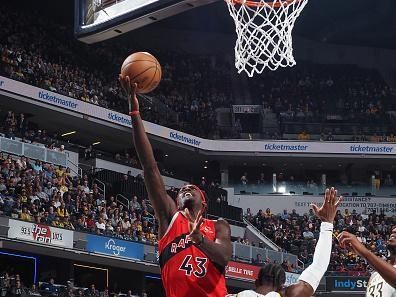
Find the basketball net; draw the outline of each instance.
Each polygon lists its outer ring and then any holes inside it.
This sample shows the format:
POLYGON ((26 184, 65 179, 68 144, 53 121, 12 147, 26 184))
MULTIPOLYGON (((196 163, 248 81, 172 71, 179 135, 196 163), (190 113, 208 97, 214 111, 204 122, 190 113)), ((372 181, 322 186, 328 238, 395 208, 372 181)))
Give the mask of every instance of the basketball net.
POLYGON ((263 0, 224 0, 227 4, 230 14, 235 23, 237 38, 235 48, 235 65, 239 73, 245 71, 250 78, 256 73, 260 74, 267 68, 273 71, 280 67, 290 67, 296 64, 293 54, 292 35, 292 31, 296 20, 308 2, 308 0, 271 0, 274 2, 270 2, 263 0))

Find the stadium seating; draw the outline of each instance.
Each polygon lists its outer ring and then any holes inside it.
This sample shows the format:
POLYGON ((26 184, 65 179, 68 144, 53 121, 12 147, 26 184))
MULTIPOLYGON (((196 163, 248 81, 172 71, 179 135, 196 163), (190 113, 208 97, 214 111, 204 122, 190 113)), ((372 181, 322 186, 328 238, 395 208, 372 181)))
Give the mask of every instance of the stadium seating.
MULTIPOLYGON (((395 141, 393 110, 395 110, 395 94, 376 70, 368 70, 349 65, 332 66, 328 65, 314 65, 302 62, 295 68, 264 74, 258 78, 249 80, 244 87, 246 90, 241 98, 232 98, 230 85, 233 66, 224 57, 206 56, 194 56, 178 52, 166 52, 153 48, 153 52, 159 59, 163 67, 164 76, 160 86, 147 100, 141 100, 143 116, 147 120, 200 136, 212 138, 227 137, 239 137, 241 132, 251 133, 249 126, 229 127, 235 131, 228 133, 217 125, 216 108, 227 107, 237 102, 262 105, 263 114, 273 113, 279 122, 273 131, 262 131, 260 138, 310 139, 327 140, 395 141)), ((2 28, 0 39, 0 74, 65 95, 122 112, 128 111, 126 101, 115 78, 124 57, 133 50, 126 38, 114 41, 88 47, 73 40, 69 32, 57 24, 44 21, 39 24, 34 22, 34 14, 24 15, 23 11, 14 11, 10 9, 1 14, 0 21, 2 28), (15 28, 9 20, 13 18, 23 20, 15 28), (99 66, 94 61, 103 61, 99 66)), ((259 122, 251 127, 261 126, 259 122)), ((243 85, 236 85, 237 90, 243 85)))
MULTIPOLYGON (((320 221, 316 219, 312 210, 303 215, 299 214, 294 211, 290 212, 286 210, 281 214, 272 214, 270 208, 253 215, 248 208, 245 218, 279 246, 291 253, 298 255, 299 259, 306 264, 310 264, 318 237, 320 228, 320 221)), ((388 217, 382 213, 378 214, 374 212, 366 215, 347 211, 344 212, 338 211, 336 217, 334 234, 337 236, 341 231, 346 230, 357 235, 359 240, 369 249, 379 256, 385 258, 387 254, 386 244, 394 222, 392 217, 388 217)), ((329 273, 335 272, 342 272, 346 275, 352 275, 357 276, 368 274, 366 262, 352 253, 341 249, 338 245, 334 244, 330 262, 329 273)))
POLYGON ((69 296, 82 296, 99 297, 120 296, 135 297, 144 296, 144 293, 141 295, 132 294, 132 290, 130 290, 126 293, 120 292, 112 292, 106 288, 102 291, 97 290, 94 283, 88 288, 75 286, 72 279, 65 284, 58 284, 54 278, 50 278, 48 281, 35 284, 29 287, 25 286, 23 278, 18 273, 18 267, 7 267, 11 270, 4 270, 5 267, 1 267, 3 268, 0 272, 0 296, 27 296, 31 297, 38 296, 54 296, 58 297, 69 296))

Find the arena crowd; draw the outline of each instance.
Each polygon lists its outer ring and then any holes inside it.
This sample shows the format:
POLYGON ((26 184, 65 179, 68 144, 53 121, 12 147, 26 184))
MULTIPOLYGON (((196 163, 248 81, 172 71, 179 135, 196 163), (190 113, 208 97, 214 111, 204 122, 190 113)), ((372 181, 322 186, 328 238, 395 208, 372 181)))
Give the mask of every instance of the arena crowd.
MULTIPOLYGON (((276 244, 286 251, 296 255, 303 263, 307 265, 311 263, 314 250, 320 231, 320 220, 317 219, 311 209, 303 214, 298 214, 295 210, 289 211, 286 209, 280 214, 274 214, 268 207, 265 211, 261 210, 255 214, 248 209, 245 214, 245 218, 276 244)), ((358 213, 354 210, 345 209, 345 211, 338 210, 334 224, 335 228, 334 235, 337 236, 340 232, 345 230, 357 235, 358 239, 370 250, 380 257, 386 259, 387 255, 386 243, 391 233, 392 227, 395 223, 395 218, 387 216, 383 213, 379 213, 373 212, 364 214, 358 213)), ((334 240, 330 263, 328 271, 340 273, 347 275, 366 275, 368 272, 368 266, 366 262, 347 250, 341 249, 334 240)))
MULTIPOLYGON (((261 104, 263 119, 269 113, 274 113, 279 123, 276 131, 260 133, 263 138, 281 139, 285 137, 293 137, 308 141, 313 134, 321 135, 319 139, 329 141, 336 140, 338 134, 348 134, 351 141, 395 141, 395 132, 393 128, 395 104, 395 91, 387 85, 378 72, 349 65, 334 66, 330 65, 317 65, 301 62, 295 68, 266 73, 243 84, 237 80, 231 80, 234 67, 231 58, 203 55, 195 56, 176 51, 172 52, 155 49, 150 50, 160 61, 163 68, 163 79, 158 89, 141 102, 144 119, 199 136, 211 138, 239 137, 242 132, 250 133, 240 122, 236 121, 230 131, 219 126, 216 117, 216 109, 220 107, 229 108, 233 103, 261 104), (231 81, 235 89, 245 88, 244 99, 233 97, 230 86, 231 81), (375 127, 368 123, 376 123, 375 127)), ((71 30, 55 21, 35 17, 37 12, 27 12, 6 8, 0 17, 1 30, 0 35, 0 74, 33 85, 64 95, 125 113, 127 109, 127 105, 116 78, 123 58, 135 49, 140 50, 143 46, 135 43, 132 47, 128 38, 122 38, 92 46, 88 46, 74 40, 71 30), (16 24, 11 19, 22 20, 16 24), (102 61, 99 66, 95 61, 102 61)))

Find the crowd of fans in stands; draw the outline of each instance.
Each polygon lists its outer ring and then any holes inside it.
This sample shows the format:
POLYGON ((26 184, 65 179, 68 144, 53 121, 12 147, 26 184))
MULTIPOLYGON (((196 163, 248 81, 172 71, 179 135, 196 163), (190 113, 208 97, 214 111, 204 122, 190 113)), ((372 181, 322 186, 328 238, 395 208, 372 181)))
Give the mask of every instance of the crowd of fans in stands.
POLYGON ((46 296, 65 297, 77 297, 81 296, 88 297, 108 297, 112 296, 117 297, 148 297, 147 293, 144 292, 140 295, 134 294, 131 289, 126 293, 118 292, 116 293, 106 288, 102 291, 100 291, 96 288, 95 284, 91 284, 88 288, 80 287, 75 286, 72 279, 68 281, 66 285, 63 285, 56 283, 54 278, 50 278, 48 282, 41 282, 37 284, 33 284, 29 287, 25 285, 20 274, 14 273, 8 271, 0 270, 0 296, 3 297, 13 296, 18 297, 46 296))
POLYGON ((266 73, 250 81, 255 85, 256 98, 260 98, 264 110, 273 110, 286 120, 305 121, 309 122, 326 120, 350 120, 369 121, 371 116, 375 118, 386 117, 385 112, 395 108, 393 100, 395 95, 394 91, 388 87, 379 74, 375 71, 348 65, 323 65, 302 63, 295 68, 266 73))
MULTIPOLYGON (((123 112, 127 112, 127 104, 116 78, 118 69, 114 68, 132 49, 125 40, 118 40, 118 47, 108 41, 91 48, 78 43, 67 28, 52 23, 44 19, 10 9, 0 15, 0 74, 51 91, 97 105, 123 112), (95 68, 97 59, 104 62, 95 68)), ((72 177, 68 169, 25 158, 0 154, 0 213, 18 219, 64 228, 156 244, 156 223, 147 201, 135 197, 127 207, 118 203, 113 196, 104 197, 95 183, 86 175, 82 177, 72 177)), ((356 122, 385 121, 391 118, 391 111, 395 110, 395 93, 380 77, 375 71, 365 70, 352 66, 322 66, 303 63, 293 69, 267 73, 248 82, 254 103, 262 104, 263 114, 274 112, 281 122, 292 121, 296 122, 339 121, 356 122)), ((142 99, 143 118, 204 137, 218 138, 222 136, 216 125, 216 107, 228 107, 233 100, 230 88, 232 65, 220 58, 209 56, 192 56, 175 52, 153 51, 162 63, 164 76, 160 85, 150 98, 142 99)), ((295 254, 306 264, 310 262, 319 232, 319 221, 315 219, 312 211, 304 215, 286 211, 281 214, 274 214, 268 209, 255 214, 247 212, 246 218, 267 236, 287 251, 295 254)), ((378 255, 385 256, 385 243, 391 227, 391 219, 382 214, 360 214, 346 212, 337 213, 336 226, 338 231, 348 229, 359 235, 359 239, 378 255)), ((5 136, 12 139, 18 134, 26 141, 44 143, 50 148, 62 150, 61 146, 57 145, 56 136, 49 136, 45 130, 31 130, 24 115, 9 111, 5 119, 5 136)), ((334 246, 330 270, 366 274, 366 264, 351 254, 334 246)), ((356 130, 353 139, 357 141, 396 141, 392 131, 378 131, 370 137, 364 135, 365 131, 356 130)), ((139 162, 133 152, 115 156, 116 160, 138 168, 139 162)), ((329 141, 334 139, 332 131, 322 131, 320 140, 329 141)), ((298 140, 310 140, 310 131, 299 131, 298 140)), ((287 263, 283 263, 289 272, 294 269, 287 263)), ((18 282, 15 275, 15 289, 18 282)), ((240 133, 242 127, 236 127, 240 133)))
POLYGON ((148 210, 145 200, 139 201, 136 196, 128 206, 116 202, 114 196, 105 197, 101 194, 97 185, 91 183, 87 175, 71 178, 70 171, 65 168, 30 160, 24 157, 13 158, 8 155, 0 154, 0 213, 17 219, 50 225, 56 227, 88 232, 125 239, 153 243, 157 240, 155 227, 155 221, 152 214, 148 210))
MULTIPOLYGON (((320 231, 320 221, 315 216, 312 210, 302 215, 293 210, 290 212, 285 209, 282 214, 273 214, 268 207, 265 211, 261 210, 255 215, 248 208, 244 217, 276 244, 285 250, 296 255, 305 264, 309 264, 312 260, 313 254, 320 231)), ((359 214, 354 209, 351 213, 347 208, 343 211, 338 210, 334 224, 335 228, 334 235, 337 236, 341 231, 346 230, 355 234, 361 242, 365 244, 367 248, 382 258, 386 259, 387 254, 386 243, 390 236, 392 227, 395 223, 393 217, 388 217, 383 213, 378 214, 374 211, 368 214, 359 214)), ((368 267, 366 262, 347 250, 341 249, 334 240, 329 270, 351 275, 366 275, 368 267)))
MULTIPOLYGON (((39 18, 35 18, 34 12, 26 15, 20 11, 10 10, 0 16, 1 31, 0 36, 0 74, 67 96, 122 112, 127 112, 127 103, 116 79, 119 69, 114 65, 121 65, 122 59, 133 50, 127 42, 119 41, 116 47, 112 44, 104 43, 95 47, 88 47, 74 40, 72 33, 63 27, 39 18), (95 68, 95 59, 103 62, 100 66, 95 68), (12 24, 9 19, 21 19, 17 24, 12 24)), ((162 63, 164 75, 160 87, 152 94, 156 101, 142 99, 141 103, 145 119, 155 122, 172 125, 177 122, 178 128, 203 135, 213 131, 213 126, 216 122, 214 108, 226 105, 226 100, 230 100, 230 91, 228 87, 229 77, 229 69, 224 62, 218 59, 210 60, 210 57, 193 57, 176 53, 166 53, 154 50, 153 54, 157 56, 162 63)))
MULTIPOLYGON (((122 112, 127 112, 127 104, 116 78, 123 58, 140 45, 135 42, 132 48, 128 37, 110 41, 89 47, 74 40, 70 28, 59 25, 44 18, 35 18, 35 12, 26 13, 9 9, 0 16, 0 74, 61 94, 122 112), (19 19, 18 25, 9 20, 19 19), (98 65, 97 60, 103 61, 98 65)), ((264 114, 271 112, 276 113, 281 121, 314 122, 333 121, 362 122, 390 118, 389 112, 395 110, 395 94, 376 71, 363 69, 353 66, 331 66, 301 63, 292 69, 269 72, 248 81, 253 103, 262 105, 264 114)), ((218 128, 215 109, 219 107, 229 107, 233 100, 230 84, 233 65, 221 57, 188 55, 177 52, 165 52, 154 48, 152 53, 159 58, 163 67, 163 78, 159 88, 152 93, 152 97, 141 100, 144 118, 148 120, 201 136, 213 138, 225 137, 218 128)), ((366 135, 372 131, 354 130, 356 140, 372 140, 366 135)), ((383 136, 393 139, 392 131, 383 131, 379 126, 376 132, 379 139, 383 136)), ((331 129, 323 129, 324 140, 331 140, 331 129)), ((277 133, 263 137, 280 138, 277 133)), ((305 132, 304 139, 309 139, 310 130, 305 132)), ((234 126, 236 136, 240 127, 234 126)))

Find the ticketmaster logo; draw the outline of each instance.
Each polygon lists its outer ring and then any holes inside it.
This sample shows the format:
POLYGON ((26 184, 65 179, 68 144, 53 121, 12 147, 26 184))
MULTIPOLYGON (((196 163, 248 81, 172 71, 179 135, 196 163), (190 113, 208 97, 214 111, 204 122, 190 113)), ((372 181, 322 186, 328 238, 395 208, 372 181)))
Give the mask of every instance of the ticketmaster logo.
POLYGON ((43 100, 46 101, 65 107, 75 109, 77 108, 78 104, 70 100, 65 100, 61 98, 44 91, 39 91, 38 97, 43 100))
POLYGON ((108 119, 112 120, 113 121, 117 122, 121 124, 125 124, 131 126, 132 126, 132 124, 131 119, 127 118, 124 117, 114 113, 110 112, 108 114, 108 119))
POLYGON ((393 147, 384 145, 385 146, 373 146, 355 145, 351 145, 350 147, 350 151, 352 152, 371 153, 391 153, 393 149, 393 147))
POLYGON ((170 131, 169 133, 169 137, 172 139, 182 142, 190 144, 196 146, 200 146, 201 142, 202 141, 199 141, 195 138, 189 137, 179 133, 170 131))
POLYGON ((297 145, 281 144, 277 144, 274 143, 270 144, 265 144, 264 149, 267 151, 306 151, 308 146, 309 145, 297 145))

